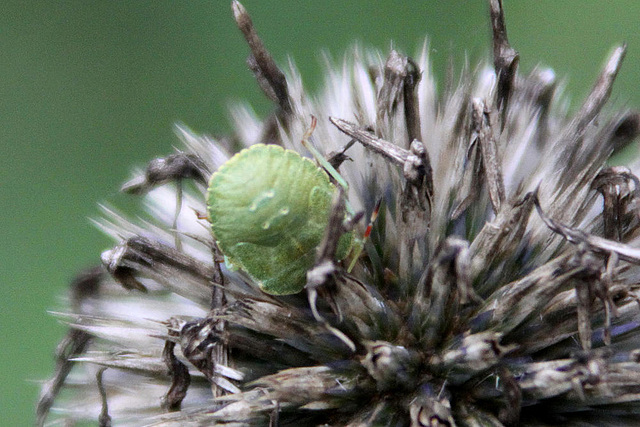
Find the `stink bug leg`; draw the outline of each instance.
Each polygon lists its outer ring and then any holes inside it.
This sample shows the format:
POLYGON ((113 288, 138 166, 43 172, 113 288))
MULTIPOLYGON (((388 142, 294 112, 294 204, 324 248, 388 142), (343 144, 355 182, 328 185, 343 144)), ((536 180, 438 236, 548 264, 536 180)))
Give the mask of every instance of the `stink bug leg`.
POLYGON ((378 199, 373 211, 366 229, 362 239, 355 239, 353 246, 351 255, 352 259, 347 270, 350 273, 354 267, 362 252, 365 244, 369 237, 371 233, 379 212, 382 200, 383 199, 378 199))
MULTIPOLYGON (((309 128, 305 133, 302 140, 302 144, 308 149, 315 159, 334 180, 339 185, 344 189, 344 194, 348 193, 348 183, 340 174, 321 154, 311 143, 309 140, 317 124, 317 120, 315 116, 311 116, 311 124, 309 128)), ((377 217, 381 202, 379 199, 372 214, 371 219, 363 236, 362 239, 355 238, 351 247, 351 261, 347 270, 350 273, 354 267, 364 248, 364 245, 371 232, 373 224, 377 217)), ((347 213, 351 218, 355 214, 353 209, 347 200, 346 205, 347 213)))

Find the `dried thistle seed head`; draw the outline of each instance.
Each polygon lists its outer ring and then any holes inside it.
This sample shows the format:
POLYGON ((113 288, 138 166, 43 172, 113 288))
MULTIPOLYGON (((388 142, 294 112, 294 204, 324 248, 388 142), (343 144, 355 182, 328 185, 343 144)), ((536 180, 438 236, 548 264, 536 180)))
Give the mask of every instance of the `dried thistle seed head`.
POLYGON ((145 195, 155 222, 131 221, 108 209, 97 224, 118 242, 102 256, 104 267, 85 273, 73 288, 72 306, 64 318, 71 330, 58 349, 56 372, 44 386, 37 416, 42 425, 54 403, 63 422, 89 419, 126 425, 505 425, 636 425, 639 410, 640 226, 637 165, 607 168, 608 156, 639 136, 638 112, 602 112, 625 52, 624 45, 615 49, 581 108, 571 117, 561 108, 552 71, 518 72, 518 53, 509 45, 501 1, 490 0, 494 68, 462 75, 460 85, 437 96, 425 51, 416 60, 393 51, 384 62, 381 54, 351 56, 328 73, 327 88, 314 98, 305 93, 296 70, 281 71, 262 43, 245 9, 234 0, 233 14, 251 49, 250 66, 261 88, 275 103, 273 115, 261 121, 245 111, 237 112, 238 131, 230 140, 212 140, 179 128, 185 152, 154 163, 124 190, 145 195), (341 235, 357 226, 356 217, 344 221, 345 198, 358 210, 381 212, 370 228, 370 241, 350 274, 340 267, 341 235), (350 185, 335 192, 323 171, 298 155, 314 115, 319 118, 313 137, 350 185), (255 241, 284 248, 267 256, 254 250, 237 255, 235 246, 255 241), (272 195, 263 181, 248 187, 249 177, 278 177, 298 167, 272 195), (259 285, 276 278, 275 294, 307 284, 305 293, 283 296, 259 292, 259 285), (300 206, 278 199, 280 189, 303 188, 300 206), (231 139, 249 148, 234 157, 228 148, 231 139), (242 269, 237 273, 224 268, 224 255, 242 269), (302 245, 302 236, 313 228, 313 241, 302 245), (238 205, 241 213, 230 216, 223 212, 238 205), (257 174, 244 173, 247 158, 257 174), (211 223, 196 213, 208 208, 211 223), (303 257, 290 256, 302 246, 303 257), (213 171, 209 189, 203 184, 213 171))

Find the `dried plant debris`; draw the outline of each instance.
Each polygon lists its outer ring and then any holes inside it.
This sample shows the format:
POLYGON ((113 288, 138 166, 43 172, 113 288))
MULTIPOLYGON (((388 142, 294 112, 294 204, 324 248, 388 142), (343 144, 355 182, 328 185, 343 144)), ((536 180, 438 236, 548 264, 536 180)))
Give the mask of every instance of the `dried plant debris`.
POLYGON ((233 0, 233 14, 250 48, 249 64, 263 92, 274 102, 274 114, 262 121, 240 108, 235 112, 236 134, 222 141, 177 128, 184 145, 182 152, 154 161, 122 189, 144 199, 150 214, 147 221, 127 218, 108 208, 96 224, 117 242, 101 256, 103 265, 82 273, 72 286, 69 309, 55 315, 70 326, 56 353, 56 370, 43 387, 37 408, 38 424, 67 425, 90 419, 101 425, 294 425, 529 426, 636 425, 640 407, 640 182, 635 173, 640 165, 608 167, 607 159, 640 134, 640 114, 630 111, 609 112, 604 107, 625 53, 624 45, 615 49, 581 108, 572 117, 563 110, 552 71, 539 69, 525 75, 518 71, 518 54, 509 44, 501 0, 490 0, 494 67, 463 75, 460 85, 437 95, 425 51, 416 59, 398 53, 349 56, 329 72, 326 87, 317 97, 306 94, 294 69, 281 70, 270 55, 243 5, 233 0), (278 153, 314 153, 315 165, 336 186, 332 198, 315 186, 290 199, 302 185, 294 165, 310 167, 307 160, 287 163, 278 185, 249 171, 232 176, 238 186, 258 186, 257 197, 235 191, 224 203, 247 212, 234 218, 206 218, 208 178, 232 157, 234 143, 247 148, 257 143, 279 144, 278 153), (303 291, 289 296, 263 292, 255 278, 256 267, 285 280, 307 277, 303 291), (234 265, 210 228, 213 219, 243 238, 233 243, 244 265, 234 265), (295 262, 309 229, 304 224, 322 225, 306 263, 295 262), (311 223, 305 214, 321 209, 328 217, 311 223), (340 242, 350 234, 346 259, 340 242))

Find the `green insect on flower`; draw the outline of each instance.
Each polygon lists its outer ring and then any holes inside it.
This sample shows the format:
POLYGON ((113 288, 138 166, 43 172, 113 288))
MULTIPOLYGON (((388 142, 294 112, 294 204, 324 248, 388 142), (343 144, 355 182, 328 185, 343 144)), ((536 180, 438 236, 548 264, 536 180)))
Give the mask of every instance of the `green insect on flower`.
MULTIPOLYGON (((325 232, 331 208, 333 195, 336 189, 326 172, 311 161, 295 152, 276 145, 256 144, 236 154, 213 174, 210 180, 207 200, 208 214, 214 236, 230 267, 242 269, 253 278, 264 292, 275 295, 293 294, 302 291, 306 283, 306 273, 314 264, 316 252, 325 232)), ((336 257, 341 260, 346 257, 352 245, 352 232, 341 236, 336 257)))
MULTIPOLYGON (((306 92, 296 69, 282 72, 262 43, 245 8, 236 0, 232 2, 234 16, 251 49, 251 65, 261 88, 277 105, 265 121, 254 117, 248 108, 236 112, 234 135, 220 141, 180 129, 185 151, 150 163, 144 174, 125 184, 127 193, 146 194, 151 220, 128 220, 110 209, 97 224, 118 242, 101 256, 103 265, 81 273, 71 286, 68 313, 60 315, 70 328, 56 350, 56 368, 44 385, 37 405, 38 426, 46 426, 51 408, 57 408, 52 425, 98 424, 184 426, 236 425, 481 426, 637 426, 640 409, 640 162, 629 168, 607 166, 611 154, 640 138, 640 113, 626 110, 608 113, 604 108, 627 48, 616 47, 582 106, 570 116, 550 70, 519 71, 519 54, 509 45, 501 0, 489 0, 495 69, 471 66, 477 73, 463 72, 458 83, 438 94, 426 43, 417 60, 396 52, 349 53, 342 64, 328 66, 326 90, 317 97, 306 92), (351 230, 359 218, 347 204, 346 182, 331 165, 344 160, 347 149, 352 162, 342 170, 351 185, 350 201, 368 210, 376 197, 385 202, 366 258, 350 273, 363 244, 351 230), (328 150, 343 149, 328 162, 308 141, 316 123, 310 112, 322 117, 317 130, 328 150), (257 289, 251 289, 215 265, 220 250, 257 289), (184 204, 199 212, 205 196, 216 248, 195 215, 180 209, 184 204), (265 298, 258 290, 277 295, 306 291, 308 298, 265 298), (246 149, 229 159, 224 148, 230 139, 246 149), (266 136, 276 145, 251 144, 266 136), (183 194, 182 181, 196 180, 183 194), (338 259, 350 261, 345 274, 338 259), (312 153, 306 160, 295 152, 312 153)), ((375 206, 363 238, 370 233, 379 205, 375 206)))

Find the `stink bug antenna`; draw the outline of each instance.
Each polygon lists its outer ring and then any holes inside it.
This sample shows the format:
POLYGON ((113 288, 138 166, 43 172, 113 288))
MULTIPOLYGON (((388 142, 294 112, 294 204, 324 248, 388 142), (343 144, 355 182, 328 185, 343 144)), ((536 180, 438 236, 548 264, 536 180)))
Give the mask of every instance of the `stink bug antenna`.
POLYGON ((311 115, 311 122, 310 126, 304 134, 301 142, 313 156, 314 158, 337 183, 344 188, 346 194, 348 190, 348 184, 340 174, 311 143, 309 140, 317 124, 317 120, 315 116, 311 115))

